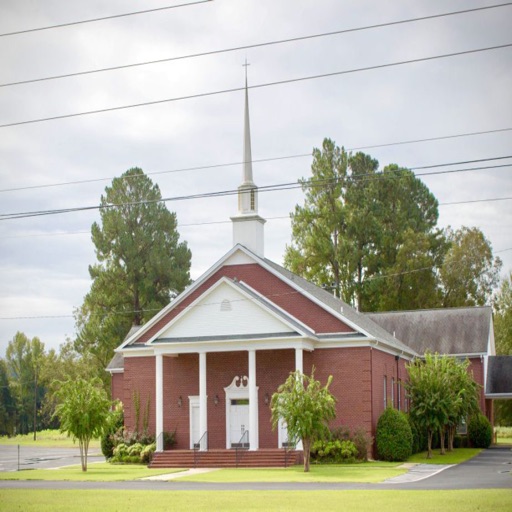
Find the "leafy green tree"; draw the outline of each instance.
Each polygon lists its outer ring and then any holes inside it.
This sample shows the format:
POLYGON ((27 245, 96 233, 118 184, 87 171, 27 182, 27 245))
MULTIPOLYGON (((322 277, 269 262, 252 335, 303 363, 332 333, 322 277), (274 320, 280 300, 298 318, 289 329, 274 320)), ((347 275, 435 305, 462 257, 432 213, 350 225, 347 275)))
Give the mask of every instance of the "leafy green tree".
POLYGON ((469 370, 470 363, 468 359, 461 361, 454 358, 445 358, 447 365, 447 379, 448 383, 447 390, 451 399, 451 405, 448 411, 447 423, 446 428, 448 432, 448 451, 453 451, 455 434, 458 426, 463 420, 467 421, 470 417, 479 411, 479 387, 474 380, 472 375, 469 370))
POLYGON ((486 304, 490 300, 493 290, 497 286, 502 263, 500 259, 493 257, 491 245, 482 232, 477 228, 462 227, 458 230, 446 229, 446 237, 450 246, 440 269, 443 298, 442 303, 443 307, 481 306, 486 304))
MULTIPOLYGON (((496 355, 505 355, 512 356, 512 272, 509 272, 505 279, 503 279, 494 301, 494 327, 496 351, 496 355)), ((495 400, 495 424, 512 426, 512 400, 495 400)))
POLYGON ((106 424, 111 403, 108 399, 101 380, 97 377, 89 381, 80 378, 75 380, 70 380, 61 383, 57 392, 59 403, 56 409, 55 413, 59 418, 61 426, 61 432, 65 432, 79 443, 82 471, 87 471, 87 461, 89 444, 92 439, 100 436, 106 424))
POLYGON ((15 421, 16 403, 9 384, 7 365, 5 361, 0 358, 0 435, 6 435, 10 436, 14 434, 15 421))
POLYGON ((190 269, 191 253, 186 243, 179 241, 176 215, 168 210, 163 202, 159 187, 138 168, 133 168, 113 180, 112 185, 106 188, 100 204, 101 224, 94 223, 92 227, 92 238, 96 251, 97 263, 88 268, 93 282, 81 308, 76 313, 78 336, 74 348, 81 353, 89 352, 95 357, 98 375, 103 375, 102 371, 112 357, 114 348, 120 344, 132 325, 141 325, 167 304, 171 298, 183 290, 190 282, 190 269))
POLYGON ((279 387, 277 392, 273 394, 271 401, 271 415, 273 428, 277 427, 281 419, 287 424, 289 438, 302 441, 304 454, 304 471, 308 472, 310 468, 310 455, 312 443, 328 431, 328 421, 335 418, 336 412, 335 406, 336 400, 330 392, 329 387, 332 380, 331 375, 323 388, 320 382, 314 379, 314 368, 310 376, 303 375, 300 371, 292 372, 284 383, 279 387))
POLYGON ((407 365, 409 380, 405 385, 410 399, 410 414, 415 424, 427 432, 428 442, 428 451, 427 458, 432 458, 432 442, 434 433, 439 431, 447 424, 450 406, 453 402, 447 391, 447 380, 443 366, 444 362, 442 357, 437 354, 426 353, 424 360, 417 358, 407 365))
POLYGON ((36 337, 31 340, 23 333, 17 332, 12 341, 9 342, 6 352, 6 359, 9 381, 16 400, 18 432, 25 434, 32 430, 35 438, 38 425, 37 413, 45 393, 45 389, 38 380, 45 355, 43 343, 36 337))
POLYGON ((424 359, 417 359, 408 365, 409 381, 406 385, 411 402, 410 414, 414 424, 427 431, 428 439, 428 458, 432 457, 432 439, 435 432, 439 432, 441 448, 441 454, 445 454, 445 436, 448 431, 449 450, 453 450, 453 442, 456 430, 462 419, 467 419, 478 410, 479 389, 468 370, 470 364, 468 360, 460 361, 452 357, 437 354, 426 353, 424 359))
POLYGON ((497 355, 512 355, 512 272, 509 272, 507 276, 502 281, 500 288, 497 293, 494 302, 494 327, 496 351, 497 355))
MULTIPOLYGON (((389 284, 384 277, 397 271, 418 271, 418 261, 427 267, 438 260, 443 248, 436 225, 438 216, 438 203, 426 186, 408 170, 391 164, 378 172, 378 162, 362 152, 350 155, 325 138, 322 148, 313 150, 312 178, 300 180, 305 196, 304 206, 297 205, 292 215, 292 244, 285 249, 285 267, 319 285, 332 286, 340 297, 349 303, 356 304, 362 312, 386 308, 399 309, 405 301, 407 309, 411 307, 406 296, 401 293, 408 285, 402 282, 397 284, 395 293, 388 296, 389 284)), ((429 277, 423 280, 423 288, 428 304, 435 303, 437 296, 437 284, 431 269, 429 277)))

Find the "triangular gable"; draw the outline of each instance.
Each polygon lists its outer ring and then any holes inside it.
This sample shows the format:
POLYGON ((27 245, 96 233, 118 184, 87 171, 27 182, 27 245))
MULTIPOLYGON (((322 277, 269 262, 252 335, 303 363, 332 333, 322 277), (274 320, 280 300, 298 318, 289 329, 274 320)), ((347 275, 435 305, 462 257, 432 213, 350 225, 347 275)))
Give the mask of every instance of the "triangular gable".
POLYGON ((277 314, 227 278, 222 278, 185 309, 155 336, 155 341, 161 341, 181 339, 201 339, 205 337, 222 337, 267 336, 297 335, 297 330, 292 324, 277 314))
MULTIPOLYGON (((334 307, 320 300, 303 287, 298 286, 294 278, 287 277, 287 273, 282 268, 280 273, 266 260, 259 257, 241 245, 236 245, 229 251, 206 272, 167 306, 156 315, 136 333, 122 344, 119 350, 131 345, 144 344, 155 338, 170 321, 176 317, 203 293, 205 286, 211 287, 212 281, 217 277, 227 276, 232 279, 237 279, 236 273, 233 269, 241 269, 253 267, 257 267, 278 279, 284 285, 296 290, 296 299, 310 305, 305 308, 311 312, 309 321, 290 309, 290 304, 286 305, 280 304, 281 309, 307 326, 309 331, 321 333, 341 334, 358 333, 367 338, 377 340, 396 348, 397 340, 389 341, 390 335, 384 336, 372 336, 364 326, 359 324, 357 320, 344 314, 344 304, 339 301, 342 307, 334 307), (313 323, 319 324, 316 320, 320 317, 329 318, 330 327, 327 331, 309 324, 313 316, 313 323)), ((268 295, 271 302, 276 302, 273 298, 273 292, 268 295)), ((356 315, 367 322, 363 315, 356 315)), ((254 287, 254 283, 248 283, 254 287)), ((265 296, 265 292, 259 292, 265 296)), ((286 295, 291 295, 288 291, 286 295)), ((242 276, 241 280, 245 280, 242 276)))

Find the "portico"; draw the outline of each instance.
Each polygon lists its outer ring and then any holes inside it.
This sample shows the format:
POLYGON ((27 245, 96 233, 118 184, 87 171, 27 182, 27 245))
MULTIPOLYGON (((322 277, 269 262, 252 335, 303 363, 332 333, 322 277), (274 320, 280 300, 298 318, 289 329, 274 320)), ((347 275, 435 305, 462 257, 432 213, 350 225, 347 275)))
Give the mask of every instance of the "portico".
MULTIPOLYGON (((228 449, 238 446, 254 450, 260 449, 260 407, 268 407, 271 396, 277 389, 268 387, 260 389, 258 382, 257 360, 259 351, 255 348, 237 351, 236 359, 245 359, 245 368, 240 372, 235 368, 231 369, 233 376, 226 385, 214 390, 208 394, 208 389, 216 388, 217 382, 208 384, 208 359, 221 352, 228 356, 234 352, 231 346, 223 350, 219 347, 210 348, 210 352, 206 349, 197 352, 196 387, 200 393, 187 395, 188 404, 183 404, 183 395, 180 393, 181 405, 178 414, 182 415, 184 407, 189 408, 189 446, 205 452, 212 444, 217 448, 224 447, 228 449), (214 420, 212 427, 217 431, 212 435, 208 422, 209 415, 214 420), (224 444, 219 445, 219 436, 220 432, 225 432, 224 444), (226 406, 218 407, 222 401, 226 406), (218 427, 224 422, 224 429, 218 427), (225 418, 220 418, 222 410, 225 418)), ((176 346, 168 352, 161 346, 155 357, 155 431, 157 442, 157 451, 163 451, 163 433, 172 430, 173 418, 164 412, 165 408, 176 394, 171 392, 169 396, 165 396, 163 364, 166 357, 172 356, 177 362, 180 357, 176 346)), ((303 371, 303 343, 293 342, 291 347, 282 348, 284 358, 288 360, 286 365, 290 371, 298 370, 303 371)), ((269 351, 276 352, 269 340, 264 340, 266 359, 269 351)), ((264 427, 268 432, 271 426, 267 422, 264 427)), ((262 376, 262 380, 268 382, 270 378, 262 376)), ((278 448, 279 441, 271 447, 278 448)), ((261 414, 265 419, 269 414, 261 414)))

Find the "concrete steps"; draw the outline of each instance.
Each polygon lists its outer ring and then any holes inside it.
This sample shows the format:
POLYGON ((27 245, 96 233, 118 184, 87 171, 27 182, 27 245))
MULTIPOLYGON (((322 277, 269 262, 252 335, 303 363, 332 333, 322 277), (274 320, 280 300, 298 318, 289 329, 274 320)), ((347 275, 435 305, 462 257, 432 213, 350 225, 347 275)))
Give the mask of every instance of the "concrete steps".
POLYGON ((172 450, 155 453, 152 461, 149 466, 151 468, 192 468, 196 467, 209 468, 227 468, 238 467, 242 468, 275 467, 286 467, 300 463, 301 452, 293 451, 286 451, 282 449, 264 449, 256 451, 242 450, 238 450, 238 457, 235 449, 229 450, 212 450, 200 452, 195 452, 192 450, 172 450))

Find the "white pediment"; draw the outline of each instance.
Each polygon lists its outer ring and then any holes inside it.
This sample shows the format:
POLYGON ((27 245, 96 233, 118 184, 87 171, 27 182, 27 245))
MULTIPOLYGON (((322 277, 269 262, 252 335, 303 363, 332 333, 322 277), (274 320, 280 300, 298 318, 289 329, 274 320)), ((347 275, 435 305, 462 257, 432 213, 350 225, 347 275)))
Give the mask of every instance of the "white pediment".
POLYGON ((224 265, 237 265, 254 264, 256 260, 247 253, 238 248, 234 253, 230 255, 224 263, 224 265))
POLYGON ((262 334, 268 335, 272 334, 295 333, 294 329, 274 312, 262 304, 252 296, 244 292, 238 287, 227 279, 222 279, 173 320, 169 324, 158 336, 159 341, 166 338, 175 339, 189 338, 246 336, 262 334))

